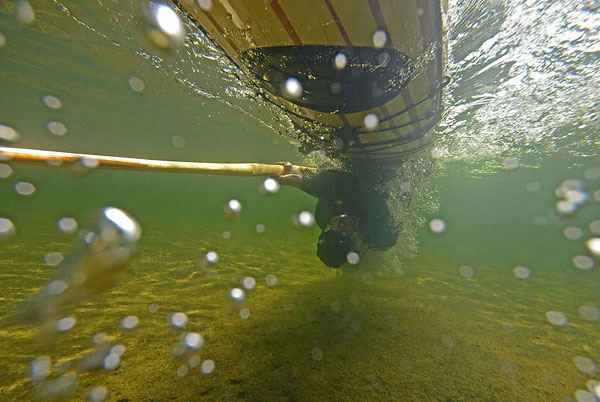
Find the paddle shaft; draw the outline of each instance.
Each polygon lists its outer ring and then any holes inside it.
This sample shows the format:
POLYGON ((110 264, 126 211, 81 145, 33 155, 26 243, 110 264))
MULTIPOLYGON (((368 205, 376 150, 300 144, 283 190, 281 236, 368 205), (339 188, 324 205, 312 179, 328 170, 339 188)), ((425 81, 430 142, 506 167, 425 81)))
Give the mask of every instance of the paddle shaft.
MULTIPOLYGON (((180 172, 240 176, 277 176, 283 173, 284 167, 276 164, 246 163, 209 163, 157 160, 110 156, 50 151, 8 147, 0 147, 0 160, 29 165, 54 165, 59 166, 63 163, 79 162, 86 166, 98 169, 120 169, 127 170, 180 172)), ((300 166, 294 167, 301 171, 313 171, 316 169, 300 166)))

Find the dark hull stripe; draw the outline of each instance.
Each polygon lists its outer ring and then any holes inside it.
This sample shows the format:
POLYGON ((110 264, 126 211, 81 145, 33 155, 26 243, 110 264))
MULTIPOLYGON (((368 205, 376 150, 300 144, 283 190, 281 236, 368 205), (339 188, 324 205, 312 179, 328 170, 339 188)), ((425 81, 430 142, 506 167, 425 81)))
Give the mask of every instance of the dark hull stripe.
POLYGON ((335 23, 343 38, 346 43, 347 46, 353 46, 353 45, 349 36, 346 31, 330 1, 331 0, 324 0, 335 23))
POLYGON ((302 45, 303 43, 296 32, 287 16, 279 4, 278 0, 271 0, 270 3, 271 7, 277 16, 291 38, 295 45, 302 45))
POLYGON ((238 48, 232 40, 226 35, 225 31, 209 12, 205 11, 205 13, 210 21, 213 25, 223 36, 226 40, 228 44, 232 47, 235 52, 238 52, 238 48))
POLYGON ((383 30, 387 36, 387 40, 385 46, 387 48, 394 48, 394 46, 389 32, 387 28, 386 22, 378 0, 368 0, 369 6, 371 10, 372 14, 377 26, 378 30, 383 30))

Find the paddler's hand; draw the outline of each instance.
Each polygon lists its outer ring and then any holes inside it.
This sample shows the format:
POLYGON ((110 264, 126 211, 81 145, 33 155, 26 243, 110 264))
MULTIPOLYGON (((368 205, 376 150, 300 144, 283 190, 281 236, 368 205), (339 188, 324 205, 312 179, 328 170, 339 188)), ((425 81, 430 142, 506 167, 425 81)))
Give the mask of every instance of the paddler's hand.
POLYGON ((301 188, 303 178, 303 174, 293 165, 289 162, 277 162, 276 164, 284 167, 283 172, 279 175, 274 178, 282 185, 287 185, 299 188, 301 188))

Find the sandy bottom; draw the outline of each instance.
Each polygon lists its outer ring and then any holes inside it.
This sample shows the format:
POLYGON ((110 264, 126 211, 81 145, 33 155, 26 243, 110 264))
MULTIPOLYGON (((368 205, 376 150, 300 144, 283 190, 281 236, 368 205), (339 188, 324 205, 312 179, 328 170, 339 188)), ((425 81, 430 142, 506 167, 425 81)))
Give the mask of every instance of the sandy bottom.
POLYGON ((78 320, 74 328, 64 334, 13 320, 11 314, 26 296, 50 280, 55 268, 44 265, 41 256, 50 251, 69 252, 73 238, 50 243, 51 234, 30 234, 4 246, 0 272, 2 289, 0 343, 4 357, 0 365, 0 400, 37 400, 40 389, 28 380, 28 368, 34 356, 47 355, 54 366, 44 385, 77 367, 77 361, 94 350, 93 335, 105 331, 108 340, 125 346, 119 367, 110 371, 100 370, 78 374, 72 400, 86 400, 91 389, 101 384, 108 390, 107 401, 279 400, 394 401, 570 401, 577 389, 586 389, 586 381, 599 376, 580 372, 572 361, 577 355, 597 361, 600 348, 598 324, 578 317, 577 308, 595 295, 576 290, 586 288, 584 276, 578 284, 548 270, 525 280, 514 278, 510 267, 481 264, 475 267, 473 277, 466 278, 459 273, 460 262, 438 255, 420 256, 405 263, 402 274, 384 274, 371 267, 343 271, 327 269, 315 260, 311 236, 300 235, 293 250, 286 239, 266 236, 225 240, 211 233, 180 234, 177 238, 147 232, 136 259, 112 289, 67 311, 78 320), (197 332, 205 338, 204 347, 176 360, 172 350, 187 332, 197 332), (257 288, 247 291, 246 303, 236 307, 226 294, 248 275, 256 279, 257 288), (195 263, 209 245, 221 255, 212 278, 195 263), (548 310, 562 310, 570 319, 564 327, 551 326, 544 316, 548 310), (190 320, 183 330, 168 323, 173 312, 184 312, 190 320), (136 314, 140 325, 127 331, 120 327, 122 317, 136 314), (209 359, 215 362, 214 372, 204 375, 196 364, 209 359), (277 284, 266 286, 265 275, 276 274, 277 284), (249 318, 240 318, 240 307, 249 309, 249 318), (147 307, 158 304, 158 311, 151 313, 147 307))

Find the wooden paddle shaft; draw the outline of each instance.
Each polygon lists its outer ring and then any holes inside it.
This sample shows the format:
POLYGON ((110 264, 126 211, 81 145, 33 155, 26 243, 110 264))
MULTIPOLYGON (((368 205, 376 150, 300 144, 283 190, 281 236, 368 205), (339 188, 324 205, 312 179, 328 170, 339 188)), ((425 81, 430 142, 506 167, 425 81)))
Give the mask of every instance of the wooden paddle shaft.
MULTIPOLYGON (((136 170, 141 171, 156 171, 179 172, 240 176, 277 176, 283 173, 284 167, 276 164, 246 163, 209 163, 157 160, 73 153, 6 147, 0 147, 0 160, 29 165, 59 165, 66 163, 78 162, 85 166, 92 168, 136 170)), ((300 166, 294 167, 301 171, 313 171, 316 169, 300 166)))

